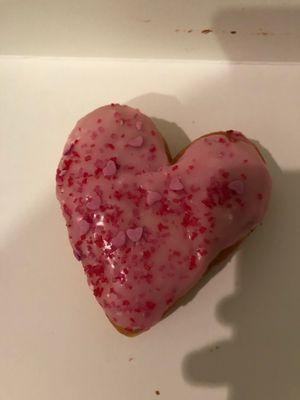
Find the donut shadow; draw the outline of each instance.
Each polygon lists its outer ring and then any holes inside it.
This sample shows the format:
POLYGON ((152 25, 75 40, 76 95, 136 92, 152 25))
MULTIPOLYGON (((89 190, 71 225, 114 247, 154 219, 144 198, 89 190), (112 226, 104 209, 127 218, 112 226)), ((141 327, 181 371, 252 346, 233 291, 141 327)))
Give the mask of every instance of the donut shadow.
POLYGON ((194 386, 229 387, 228 400, 265 400, 269 399, 276 400, 286 399, 295 400, 299 399, 300 385, 299 379, 300 361, 299 332, 300 324, 298 308, 300 301, 299 281, 300 273, 298 258, 300 219, 298 208, 300 201, 300 171, 281 171, 267 151, 263 149, 262 154, 270 168, 273 179, 273 193, 269 210, 262 227, 245 241, 238 256, 237 279, 237 288, 235 293, 221 301, 217 309, 217 315, 221 322, 232 327, 233 333, 230 339, 215 342, 187 354, 182 361, 182 373, 185 381, 194 386))

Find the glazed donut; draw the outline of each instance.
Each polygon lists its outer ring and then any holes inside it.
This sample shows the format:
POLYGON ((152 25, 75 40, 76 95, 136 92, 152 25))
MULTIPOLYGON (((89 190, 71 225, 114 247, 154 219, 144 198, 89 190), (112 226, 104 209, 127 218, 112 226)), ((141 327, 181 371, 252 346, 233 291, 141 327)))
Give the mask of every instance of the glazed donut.
POLYGON ((215 259, 244 238, 261 222, 268 206, 271 190, 271 179, 264 161, 256 146, 241 133, 233 130, 205 135, 194 141, 178 156, 172 161, 162 138, 151 119, 137 110, 124 105, 112 104, 97 109, 80 120, 69 135, 56 174, 57 197, 61 205, 75 257, 82 262, 89 286, 111 322, 123 333, 128 335, 145 331, 161 320, 166 311, 198 282, 215 259))

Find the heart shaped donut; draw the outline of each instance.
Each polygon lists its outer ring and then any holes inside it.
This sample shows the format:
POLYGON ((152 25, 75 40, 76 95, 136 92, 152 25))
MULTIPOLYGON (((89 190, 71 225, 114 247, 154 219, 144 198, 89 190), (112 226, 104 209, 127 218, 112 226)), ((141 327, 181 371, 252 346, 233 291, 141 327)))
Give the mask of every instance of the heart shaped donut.
POLYGON ((271 189, 271 179, 263 159, 255 145, 238 131, 219 132, 204 136, 191 143, 175 160, 171 160, 163 139, 150 119, 135 109, 117 104, 112 104, 97 109, 80 120, 69 136, 56 174, 57 194, 67 225, 70 241, 76 258, 81 261, 89 284, 96 298, 110 320, 122 333, 129 334, 145 331, 158 322, 172 305, 189 291, 205 273, 212 262, 220 253, 241 241, 261 222, 268 205, 271 189))

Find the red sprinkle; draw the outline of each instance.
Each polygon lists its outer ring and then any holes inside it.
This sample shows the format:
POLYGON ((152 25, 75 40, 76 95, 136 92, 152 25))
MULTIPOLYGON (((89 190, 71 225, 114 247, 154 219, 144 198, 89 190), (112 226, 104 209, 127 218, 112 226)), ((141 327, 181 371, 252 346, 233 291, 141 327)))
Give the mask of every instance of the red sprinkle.
POLYGON ((105 147, 109 148, 113 150, 115 150, 115 146, 114 145, 110 143, 106 143, 105 146, 105 147))
POLYGON ((165 230, 168 229, 168 226, 164 225, 161 223, 160 222, 157 226, 159 231, 161 231, 165 229, 165 230))
POLYGON ((151 256, 151 252, 149 250, 145 250, 144 252, 143 250, 143 256, 145 259, 149 259, 151 256))
POLYGON ((196 259, 195 255, 192 255, 190 258, 189 269, 191 270, 195 269, 196 265, 196 259))
POLYGON ((149 148, 149 152, 153 153, 157 151, 155 150, 157 150, 155 145, 151 145, 150 150, 149 148))
POLYGON ((193 240, 198 236, 197 232, 193 232, 191 236, 191 240, 193 240))
POLYGON ((208 229, 204 226, 202 226, 199 228, 199 232, 202 234, 206 232, 207 230, 208 229))
POLYGON ((103 288, 96 287, 93 292, 96 298, 97 297, 101 297, 101 296, 103 292, 103 288))
POLYGON ((156 304, 154 302, 150 301, 146 301, 146 306, 149 310, 153 310, 156 306, 156 304))

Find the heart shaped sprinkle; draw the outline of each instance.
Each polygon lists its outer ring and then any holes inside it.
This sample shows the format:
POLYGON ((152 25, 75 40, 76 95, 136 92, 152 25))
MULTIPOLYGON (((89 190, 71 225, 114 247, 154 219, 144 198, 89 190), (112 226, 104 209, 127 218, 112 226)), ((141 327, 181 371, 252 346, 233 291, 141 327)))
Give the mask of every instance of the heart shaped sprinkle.
POLYGON ((115 248, 119 248, 123 246, 125 244, 126 240, 126 236, 124 232, 122 231, 121 231, 112 239, 111 243, 115 248))
POLYGON ((116 174, 117 168, 115 162, 113 160, 109 160, 106 165, 103 169, 103 175, 108 177, 113 176, 116 174))
POLYGON ((178 177, 176 177, 171 180, 169 185, 169 189, 173 191, 180 191, 184 189, 184 187, 181 181, 178 177))
POLYGON ((99 207, 101 203, 100 198, 97 196, 93 197, 92 197, 87 200, 87 202, 86 207, 91 210, 97 210, 99 207))
POLYGON ((142 121, 141 120, 137 120, 135 125, 137 130, 140 131, 142 128, 142 121))
POLYGON ((234 181, 233 181, 228 184, 228 188, 236 193, 240 195, 244 193, 244 182, 240 180, 236 180, 234 181))
POLYGON ((90 228, 90 224, 85 220, 83 219, 79 219, 77 223, 78 224, 79 232, 80 236, 84 235, 88 232, 90 228))
POLYGON ((129 239, 134 242, 138 242, 141 238, 143 233, 143 228, 141 227, 136 227, 138 228, 128 229, 127 228, 126 233, 129 239))
POLYGON ((129 146, 137 148, 141 147, 143 144, 144 140, 142 136, 138 136, 134 138, 129 141, 128 144, 129 146))

